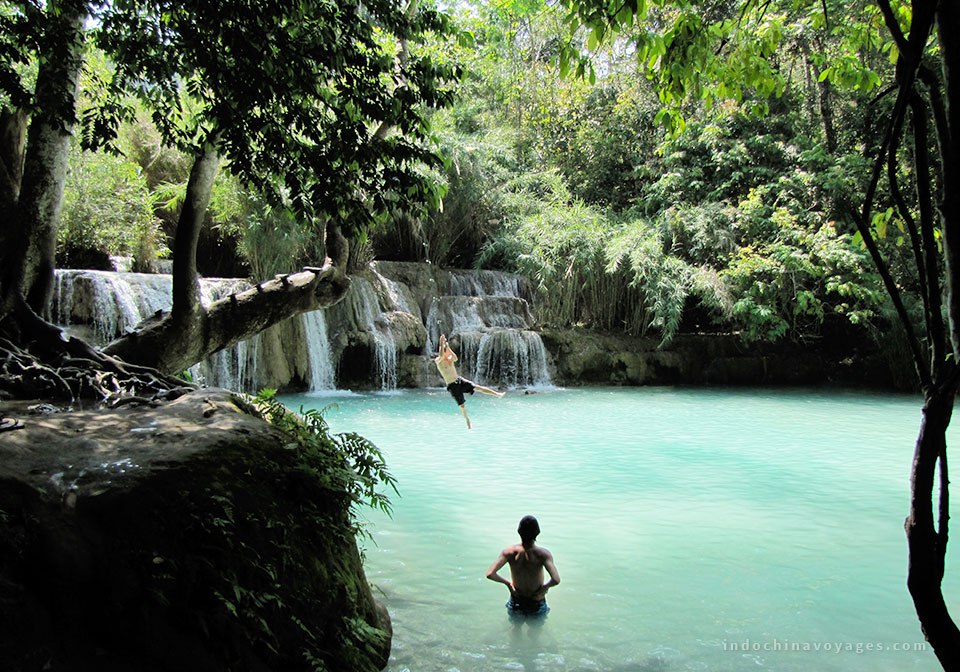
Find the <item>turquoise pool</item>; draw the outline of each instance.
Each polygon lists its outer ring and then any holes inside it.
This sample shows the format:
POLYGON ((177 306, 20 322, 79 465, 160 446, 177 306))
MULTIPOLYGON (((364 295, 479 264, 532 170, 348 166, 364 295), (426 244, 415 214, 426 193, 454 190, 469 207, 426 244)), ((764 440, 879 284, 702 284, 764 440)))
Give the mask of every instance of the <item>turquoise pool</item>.
MULTIPOLYGON (((373 394, 295 395, 282 398, 290 407, 330 407, 325 414, 334 431, 356 431, 377 443, 400 484, 392 518, 366 511, 372 541, 364 542, 366 576, 391 613, 395 630, 390 672, 523 670, 529 671, 816 670, 940 670, 934 654, 925 645, 905 586, 906 544, 902 526, 907 512, 909 470, 920 417, 919 398, 858 392, 606 388, 509 393, 503 400, 477 394, 466 401, 474 429, 468 431, 452 399, 443 389, 373 394), (516 541, 516 522, 528 512, 540 518, 540 543, 553 551, 563 583, 549 593, 550 614, 542 623, 512 623, 505 612, 506 588, 486 580, 483 574, 503 547, 516 541)), ((947 600, 959 614, 960 569, 953 553, 948 556, 947 600)))

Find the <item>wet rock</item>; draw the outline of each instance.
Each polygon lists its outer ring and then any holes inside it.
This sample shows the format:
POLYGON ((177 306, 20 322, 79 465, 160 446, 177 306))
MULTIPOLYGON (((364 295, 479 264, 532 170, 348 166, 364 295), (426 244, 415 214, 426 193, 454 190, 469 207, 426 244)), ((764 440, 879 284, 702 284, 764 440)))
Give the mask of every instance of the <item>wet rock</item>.
POLYGON ((0 442, 0 670, 135 670, 313 670, 312 658, 334 671, 382 669, 389 654, 389 635, 368 649, 363 634, 369 625, 389 633, 389 618, 370 593, 347 515, 345 495, 327 490, 300 469, 288 436, 252 415, 226 391, 208 389, 190 393, 157 408, 137 407, 31 416, 24 429, 4 433, 0 442))

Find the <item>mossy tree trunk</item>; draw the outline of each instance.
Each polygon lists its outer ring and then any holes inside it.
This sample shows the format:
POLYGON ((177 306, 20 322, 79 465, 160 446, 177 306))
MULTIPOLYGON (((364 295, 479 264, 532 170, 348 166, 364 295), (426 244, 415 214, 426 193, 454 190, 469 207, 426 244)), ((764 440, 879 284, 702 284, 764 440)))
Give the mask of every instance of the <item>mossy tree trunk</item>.
POLYGON ((18 302, 25 301, 34 312, 41 314, 47 309, 53 287, 56 241, 71 140, 76 114, 76 102, 83 47, 83 25, 86 15, 85 4, 68 1, 48 3, 49 27, 44 36, 46 57, 40 60, 35 90, 35 109, 27 130, 25 113, 21 110, 3 110, 2 167, 0 174, 0 196, 6 215, 2 222, 0 273, 0 321, 16 312, 18 302), (26 146, 22 142, 26 131, 26 146))

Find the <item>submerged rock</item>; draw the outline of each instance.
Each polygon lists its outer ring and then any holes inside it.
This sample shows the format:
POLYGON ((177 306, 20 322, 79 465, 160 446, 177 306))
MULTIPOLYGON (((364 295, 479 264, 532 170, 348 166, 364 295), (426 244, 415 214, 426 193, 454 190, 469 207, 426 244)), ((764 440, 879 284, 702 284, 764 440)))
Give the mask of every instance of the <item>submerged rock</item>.
POLYGON ((350 498, 301 463, 288 435, 248 412, 249 406, 226 391, 206 389, 161 406, 19 416, 8 406, 3 414, 19 417, 25 428, 0 434, 0 670, 238 670, 371 670, 384 668, 390 649, 390 616, 370 595, 347 510, 350 498))

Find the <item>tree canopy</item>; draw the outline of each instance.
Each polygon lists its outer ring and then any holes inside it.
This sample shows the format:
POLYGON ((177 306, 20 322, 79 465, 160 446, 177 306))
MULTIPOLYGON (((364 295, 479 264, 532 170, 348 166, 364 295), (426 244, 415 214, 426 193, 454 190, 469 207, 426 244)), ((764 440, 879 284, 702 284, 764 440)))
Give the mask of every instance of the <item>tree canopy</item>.
POLYGON ((411 53, 411 46, 428 38, 442 40, 457 32, 447 17, 426 3, 242 3, 117 2, 104 5, 68 1, 40 6, 30 3, 6 3, 0 39, 10 58, 0 76, 8 135, 22 138, 5 146, 5 166, 24 166, 23 178, 10 172, 4 238, 12 243, 4 248, 3 309, 0 313, 14 332, 48 309, 71 134, 77 122, 77 85, 89 36, 110 64, 91 79, 93 106, 81 113, 84 146, 115 151, 120 124, 134 121, 139 106, 149 111, 162 143, 186 153, 192 163, 171 246, 174 264, 173 307, 169 316, 110 347, 113 354, 175 373, 197 360, 290 315, 334 302, 346 291, 346 242, 340 230, 358 232, 395 205, 438 201, 440 194, 423 167, 441 163, 430 130, 428 110, 451 102, 449 83, 459 75, 455 64, 435 62, 429 54, 411 53), (317 236, 326 230, 328 264, 321 273, 319 258, 298 282, 285 282, 240 301, 233 297, 209 310, 200 303, 197 282, 197 246, 221 159, 242 184, 275 205, 290 208, 317 236), (30 71, 36 65, 36 82, 30 91, 30 71))

